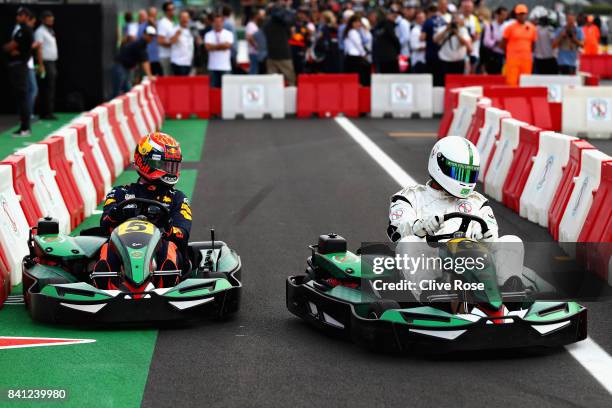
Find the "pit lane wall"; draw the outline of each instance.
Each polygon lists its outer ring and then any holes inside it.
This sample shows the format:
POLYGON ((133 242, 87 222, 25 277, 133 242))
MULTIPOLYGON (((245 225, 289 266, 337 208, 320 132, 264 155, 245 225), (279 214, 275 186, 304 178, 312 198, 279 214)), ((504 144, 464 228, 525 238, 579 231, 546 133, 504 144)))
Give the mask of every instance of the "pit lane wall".
POLYGON ((11 286, 21 283, 21 261, 29 252, 27 244, 29 228, 35 226, 39 217, 50 216, 59 220, 61 231, 68 233, 95 211, 97 204, 101 202, 111 187, 111 183, 129 166, 136 142, 145 134, 160 129, 164 118, 164 111, 156 90, 155 83, 146 80, 129 92, 80 115, 67 125, 49 134, 44 140, 21 149, 0 161, 0 309, 10 291, 11 286))

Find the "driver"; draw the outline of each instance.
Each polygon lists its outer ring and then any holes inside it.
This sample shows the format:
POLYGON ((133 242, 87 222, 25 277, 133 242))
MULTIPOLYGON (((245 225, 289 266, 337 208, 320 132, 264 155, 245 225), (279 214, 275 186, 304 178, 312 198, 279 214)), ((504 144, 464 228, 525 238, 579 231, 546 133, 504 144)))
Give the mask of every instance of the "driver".
MULTIPOLYGON (((139 179, 134 183, 113 188, 107 195, 104 204, 101 222, 101 227, 109 233, 122 221, 122 214, 118 214, 118 205, 125 200, 136 198, 148 199, 157 201, 170 211, 170 225, 156 256, 158 268, 162 270, 174 270, 181 269, 182 263, 181 255, 187 247, 192 221, 192 213, 189 200, 183 192, 174 188, 179 179, 182 155, 179 143, 170 135, 159 132, 154 132, 142 138, 136 147, 134 154, 134 165, 139 175, 139 179)), ((108 249, 108 243, 101 250, 100 261, 96 264, 95 271, 103 270, 116 271, 118 259, 108 249)))
MULTIPOLYGON (((489 231, 482 233, 480 224, 471 221, 465 237, 484 242, 517 242, 522 244, 510 246, 514 250, 523 251, 522 242, 518 237, 510 236, 499 237, 497 221, 487 199, 481 194, 474 191, 480 168, 480 159, 478 151, 472 142, 464 138, 456 136, 448 136, 438 141, 431 150, 428 163, 428 171, 431 178, 425 185, 415 185, 406 187, 391 197, 387 234, 392 241, 404 245, 402 250, 398 246, 398 251, 408 251, 412 253, 417 250, 431 256, 433 249, 417 243, 425 243, 425 237, 456 232, 461 226, 461 219, 452 219, 444 222, 444 214, 459 212, 475 215, 483 219, 489 227, 489 231)), ((509 265, 507 257, 501 254, 496 261, 497 274, 500 285, 504 285, 515 273, 509 265)), ((436 278, 425 271, 421 271, 420 277, 436 278)))

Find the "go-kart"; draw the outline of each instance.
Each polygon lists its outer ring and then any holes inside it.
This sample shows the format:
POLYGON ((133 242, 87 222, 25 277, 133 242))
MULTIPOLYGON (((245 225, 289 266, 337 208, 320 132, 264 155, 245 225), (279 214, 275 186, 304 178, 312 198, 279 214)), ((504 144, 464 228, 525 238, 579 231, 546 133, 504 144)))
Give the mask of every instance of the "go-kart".
POLYGON ((32 318, 40 322, 70 324, 143 323, 223 317, 238 310, 241 290, 241 260, 237 253, 223 242, 214 239, 214 230, 211 230, 211 241, 191 242, 182 252, 181 269, 167 269, 157 264, 156 255, 166 231, 170 229, 170 215, 168 209, 156 201, 135 198, 119 203, 116 212, 119 224, 110 235, 100 228, 91 228, 74 237, 60 233, 57 221, 48 217, 40 220, 30 232, 29 246, 30 254, 23 259, 23 291, 25 304, 32 318), (120 260, 121 267, 116 271, 99 271, 94 266, 100 257, 100 252, 108 241, 107 251, 113 251, 120 260))
MULTIPOLYGON (((400 300, 390 299, 387 292, 374 289, 373 277, 393 282, 398 280, 402 273, 396 269, 387 270, 381 276, 373 275, 367 247, 360 248, 357 254, 347 251, 347 243, 340 235, 330 234, 320 236, 317 245, 310 246, 312 254, 308 259, 305 274, 289 277, 286 282, 286 301, 289 311, 327 333, 346 338, 376 351, 442 353, 456 351, 517 348, 543 346, 554 347, 569 344, 585 339, 587 335, 587 309, 574 301, 536 300, 537 294, 547 290, 546 283, 538 278, 521 276, 521 284, 509 291, 498 285, 493 261, 485 263, 484 269, 472 269, 459 274, 454 271, 446 271, 440 282, 458 279, 467 284, 481 283, 476 291, 465 289, 434 291, 427 296, 402 296, 400 300)), ((461 225, 456 232, 427 237, 427 245, 434 246, 441 257, 461 257, 485 254, 491 259, 487 246, 465 237, 470 222, 478 222, 485 233, 488 229, 487 224, 479 217, 458 212, 445 215, 444 221, 456 218, 461 219, 461 225)), ((393 257, 394 251, 375 249, 371 252, 393 257)))

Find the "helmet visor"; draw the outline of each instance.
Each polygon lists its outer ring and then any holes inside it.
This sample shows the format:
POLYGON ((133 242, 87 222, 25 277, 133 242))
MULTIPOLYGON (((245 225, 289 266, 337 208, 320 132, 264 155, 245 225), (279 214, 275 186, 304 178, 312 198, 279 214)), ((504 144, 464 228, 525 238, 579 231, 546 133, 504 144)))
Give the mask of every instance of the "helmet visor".
POLYGON ((181 162, 176 161, 158 160, 149 160, 148 164, 154 169, 157 170, 162 171, 168 174, 177 176, 180 172, 181 162))
POLYGON ((462 183, 472 184, 476 182, 478 178, 479 166, 468 164, 455 162, 446 158, 440 154, 437 159, 439 167, 445 175, 462 183))

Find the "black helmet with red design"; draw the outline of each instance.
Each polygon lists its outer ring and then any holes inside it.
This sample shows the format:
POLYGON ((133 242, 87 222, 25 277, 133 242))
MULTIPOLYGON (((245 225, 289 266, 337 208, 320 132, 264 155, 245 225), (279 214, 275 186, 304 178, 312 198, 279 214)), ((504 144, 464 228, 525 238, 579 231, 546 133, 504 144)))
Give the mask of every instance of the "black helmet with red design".
POLYGON ((173 185, 178 182, 180 175, 180 167, 182 159, 182 155, 179 143, 171 136, 167 134, 159 132, 153 132, 142 138, 136 147, 134 155, 134 164, 140 176, 151 182, 155 182, 159 181, 167 185, 173 185))

